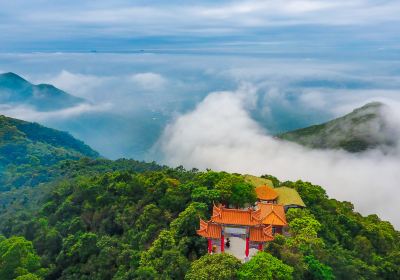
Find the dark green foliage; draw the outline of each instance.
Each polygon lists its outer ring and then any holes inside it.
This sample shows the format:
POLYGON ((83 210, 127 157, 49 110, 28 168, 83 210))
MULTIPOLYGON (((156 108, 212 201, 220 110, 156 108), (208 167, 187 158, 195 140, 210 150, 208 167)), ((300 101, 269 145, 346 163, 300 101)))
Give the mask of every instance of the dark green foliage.
POLYGON ((278 187, 280 186, 280 182, 277 178, 277 177, 271 175, 265 174, 266 175, 262 175, 261 178, 264 178, 272 181, 274 187, 278 187))
POLYGON ((312 255, 304 256, 304 260, 307 265, 307 269, 308 273, 307 277, 308 279, 323 280, 330 280, 335 279, 334 275, 330 266, 325 265, 319 261, 312 255))
MULTIPOLYGON (((353 206, 348 202, 340 202, 329 198, 321 187, 302 181, 281 183, 275 178, 276 184, 297 189, 308 208, 288 210, 287 217, 290 228, 290 236, 279 236, 265 248, 267 253, 261 253, 244 266, 235 258, 226 254, 207 255, 206 240, 196 234, 200 218, 208 219, 213 204, 225 203, 235 207, 254 201, 254 189, 249 188, 240 175, 214 171, 200 172, 195 170, 187 171, 181 167, 173 169, 156 165, 124 160, 116 161, 82 159, 78 161, 66 161, 58 165, 60 179, 50 184, 44 184, 34 189, 42 193, 31 192, 31 196, 40 196, 35 200, 28 200, 26 207, 37 202, 39 207, 26 212, 17 207, 12 211, 4 211, 0 221, 0 231, 7 237, 15 235, 22 236, 31 242, 41 259, 40 266, 46 269, 46 279, 231 279, 246 277, 250 279, 358 279, 397 279, 400 271, 399 234, 388 222, 384 222, 374 215, 364 217, 353 211, 353 206)), ((34 275, 26 274, 25 279, 41 276, 34 271, 27 271, 34 275)))
MULTIPOLYGON (((165 274, 162 279, 182 279, 189 265, 189 260, 196 259, 205 253, 205 241, 195 234, 200 216, 208 215, 208 204, 191 202, 191 185, 186 182, 187 172, 166 169, 163 171, 138 173, 130 171, 118 171, 102 175, 82 176, 61 183, 44 199, 45 203, 35 217, 21 216, 19 223, 15 223, 14 218, 9 218, 2 226, 2 231, 8 235, 19 233, 24 235, 32 241, 42 257, 44 265, 51 268, 49 278, 69 279, 73 277, 80 279, 110 279, 116 274, 122 279, 129 279, 139 273, 150 274, 154 271, 158 274, 165 274), (170 203, 166 203, 165 197, 169 198, 170 203), (165 231, 170 226, 172 231, 165 231), (161 261, 157 260, 161 255, 161 261)), ((108 162, 111 168, 119 162, 108 162)), ((197 174, 191 173, 192 181, 197 174)), ((89 168, 87 172, 91 173, 94 168, 89 168)), ((138 163, 137 168, 145 169, 138 163)))
MULTIPOLYGON (((45 181, 54 180, 49 184, 43 184, 38 187, 24 187, 4 192, 0 192, 0 228, 4 228, 9 216, 16 212, 20 213, 21 210, 27 210, 30 212, 37 207, 48 193, 53 189, 63 184, 62 180, 80 177, 81 176, 88 177, 115 171, 115 170, 134 172, 134 173, 155 170, 167 169, 154 163, 147 163, 131 160, 122 159, 114 161, 103 159, 96 159, 82 158, 76 161, 70 160, 63 161, 46 169, 47 176, 45 181)), ((48 209, 55 206, 55 202, 49 202, 44 209, 48 209)), ((140 187, 137 191, 133 190, 134 194, 140 196, 140 187)), ((35 172, 35 166, 26 172, 35 172)))
POLYGON ((233 256, 226 254, 217 254, 209 255, 207 254, 192 263, 190 269, 186 275, 184 280, 207 280, 211 279, 226 280, 232 280, 237 279, 236 274, 241 265, 240 261, 233 256))
POLYGON ((4 280, 23 279, 40 279, 46 272, 45 270, 41 269, 40 258, 36 253, 31 242, 22 237, 14 237, 16 236, 6 239, 3 237, 0 238, 0 279, 4 280))
POLYGON ((189 262, 182 253, 177 246, 177 242, 172 231, 163 230, 150 248, 142 254, 140 262, 139 270, 150 271, 154 271, 159 279, 183 279, 189 266, 189 262))
POLYGON ((337 279, 397 279, 399 271, 396 267, 397 259, 393 256, 398 256, 400 235, 389 222, 382 221, 375 215, 364 217, 353 211, 353 205, 348 202, 341 202, 329 198, 321 187, 306 182, 299 181, 295 182, 285 182, 281 184, 297 189, 308 208, 301 210, 289 210, 287 216, 292 235, 290 238, 278 238, 267 247, 271 253, 296 269, 294 275, 296 279, 331 279, 331 274, 337 279), (391 264, 386 263, 387 258, 391 264))
POLYGON ((215 186, 216 189, 219 193, 220 197, 220 201, 227 205, 238 207, 242 207, 248 204, 253 204, 256 200, 256 194, 253 186, 249 183, 245 182, 244 178, 239 175, 223 173, 224 176, 221 178, 215 186))
POLYGON ((1 116, 0 117, 0 191, 7 191, 13 188, 19 188, 23 186, 35 186, 42 182, 46 182, 52 179, 51 172, 55 165, 62 161, 72 159, 74 160, 85 157, 95 158, 100 155, 81 141, 77 140, 67 133, 44 127, 35 123, 31 123, 1 116))
POLYGON ((265 252, 259 252, 248 262, 241 267, 238 272, 238 279, 241 280, 249 279, 260 280, 289 280, 293 279, 293 268, 285 264, 280 260, 276 258, 270 254, 265 252))

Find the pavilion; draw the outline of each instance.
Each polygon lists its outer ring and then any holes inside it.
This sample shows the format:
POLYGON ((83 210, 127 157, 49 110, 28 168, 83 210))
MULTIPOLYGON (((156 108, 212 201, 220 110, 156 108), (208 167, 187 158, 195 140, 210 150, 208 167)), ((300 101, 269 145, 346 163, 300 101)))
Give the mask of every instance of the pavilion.
MULTIPOLYGON (((207 238, 208 244, 208 253, 225 252, 230 240, 236 239, 236 243, 244 243, 244 259, 247 260, 252 249, 263 250, 265 243, 274 240, 274 234, 283 234, 288 225, 286 219, 285 213, 289 206, 293 207, 297 203, 300 208, 305 206, 300 197, 294 189, 296 201, 286 199, 287 205, 278 203, 280 193, 273 188, 266 185, 256 187, 257 201, 255 205, 246 209, 234 209, 219 205, 214 205, 212 215, 209 221, 200 220, 200 229, 196 232, 201 236, 207 238)), ((237 254, 242 254, 241 248, 237 254)))

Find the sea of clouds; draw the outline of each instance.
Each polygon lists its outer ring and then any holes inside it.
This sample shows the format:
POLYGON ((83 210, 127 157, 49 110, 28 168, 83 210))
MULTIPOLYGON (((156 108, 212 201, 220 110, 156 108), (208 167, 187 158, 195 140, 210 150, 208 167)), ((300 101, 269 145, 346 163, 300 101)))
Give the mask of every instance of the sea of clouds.
MULTIPOLYGON (((381 218, 390 220, 399 228, 400 222, 398 214, 400 207, 397 202, 399 196, 400 168, 399 145, 390 153, 382 153, 379 149, 359 154, 351 154, 344 151, 320 150, 313 150, 291 143, 276 139, 250 117, 249 110, 255 104, 256 92, 254 87, 246 85, 235 91, 214 92, 210 94, 192 111, 177 118, 167 126, 157 145, 164 156, 164 162, 172 166, 181 165, 203 169, 209 168, 217 170, 225 170, 231 172, 248 173, 257 175, 272 174, 283 180, 305 180, 323 186, 329 195, 334 198, 353 202, 357 210, 365 214, 377 213, 381 218)), ((391 106, 383 117, 388 119, 395 127, 400 128, 399 103, 386 101, 391 106)))
POLYGON ((30 121, 36 121, 48 126, 68 131, 97 150, 104 156, 114 159, 121 157, 154 160, 173 166, 183 165, 187 168, 211 169, 256 174, 271 174, 282 180, 305 180, 323 186, 331 197, 353 202, 357 210, 364 214, 376 213, 400 227, 398 198, 400 177, 400 153, 395 148, 389 153, 375 150, 360 154, 352 154, 342 151, 311 150, 292 143, 279 141, 272 136, 276 133, 323 122, 350 112, 354 109, 372 101, 381 101, 390 106, 383 116, 393 129, 394 137, 398 139, 400 88, 399 63, 391 60, 374 60, 352 61, 336 59, 280 58, 265 56, 172 54, 99 54, 33 53, 27 54, 0 54, 0 69, 15 72, 35 83, 50 83, 69 93, 87 99, 87 103, 75 107, 57 111, 39 112, 29 108, 0 104, 0 113, 30 121))

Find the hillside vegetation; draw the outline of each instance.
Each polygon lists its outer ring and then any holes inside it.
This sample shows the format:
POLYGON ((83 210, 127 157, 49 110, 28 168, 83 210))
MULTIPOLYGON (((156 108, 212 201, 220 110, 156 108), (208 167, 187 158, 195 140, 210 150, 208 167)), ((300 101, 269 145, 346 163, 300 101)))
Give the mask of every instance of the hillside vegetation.
POLYGON ((77 140, 67 133, 44 127, 36 123, 32 123, 6 117, 0 115, 0 192, 23 186, 33 186, 48 181, 53 178, 49 174, 51 171, 52 166, 64 160, 73 159, 78 159, 84 157, 97 158, 99 154, 81 141, 77 140))
POLYGON ((354 211, 353 204, 329 198, 323 188, 307 182, 282 182, 270 175, 259 177, 224 172, 188 170, 123 159, 115 161, 99 158, 98 154, 85 144, 66 133, 2 116, 0 122, 0 280, 13 280, 94 279, 98 280, 163 279, 205 279, 400 279, 400 235, 389 222, 382 221, 375 214, 365 217, 354 211), (278 188, 296 189, 307 207, 303 209, 290 209, 287 214, 290 236, 278 236, 250 261, 244 264, 229 254, 207 255, 206 240, 196 234, 200 217, 208 221, 214 202, 241 207, 254 203, 256 199, 254 185, 265 184, 278 188))
MULTIPOLYGON (((0 276, 3 269, 11 269, 19 265, 23 267, 3 279, 7 280, 18 275, 30 275, 36 279, 236 279, 400 279, 400 265, 399 234, 390 223, 382 221, 375 215, 365 217, 353 211, 353 204, 328 198, 323 188, 302 181, 282 183, 271 175, 264 177, 274 182, 276 187, 283 185, 297 190, 308 207, 304 209, 290 209, 287 215, 291 237, 279 236, 265 248, 265 253, 260 253, 244 266, 231 255, 207 255, 206 240, 196 235, 200 217, 208 219, 213 203, 223 202, 233 205, 248 203, 255 200, 254 189, 241 175, 210 171, 202 172, 177 168, 157 167, 138 163, 136 170, 125 170, 129 163, 117 165, 111 161, 95 160, 90 162, 90 168, 82 168, 88 164, 71 164, 71 176, 53 186, 42 200, 37 211, 16 211, 1 219, 0 230, 6 241, 19 236, 18 241, 33 248, 32 259, 40 259, 40 267, 25 268, 23 263, 0 267, 0 276)), ((0 264, 2 259, 0 243, 0 264)))
POLYGON ((395 145, 397 141, 396 136, 387 121, 384 115, 385 105, 378 102, 374 102, 365 105, 344 116, 325 123, 280 134, 277 137, 281 139, 294 142, 311 148, 326 149, 342 149, 351 152, 359 152, 378 147, 384 150, 389 148, 395 145))

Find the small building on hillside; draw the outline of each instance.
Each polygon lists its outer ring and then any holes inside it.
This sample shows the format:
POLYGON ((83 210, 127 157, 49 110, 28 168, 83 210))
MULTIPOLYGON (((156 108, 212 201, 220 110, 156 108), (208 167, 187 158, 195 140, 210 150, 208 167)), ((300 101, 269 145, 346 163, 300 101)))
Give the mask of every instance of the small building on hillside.
POLYGON ((266 203, 279 204, 284 206, 285 212, 290 208, 304 208, 305 204, 296 190, 292 188, 287 187, 283 187, 273 188, 267 185, 258 186, 255 190, 257 195, 258 202, 266 203))
MULTIPOLYGON (((200 220, 200 229, 196 232, 201 236, 207 238, 208 246, 208 252, 213 253, 228 252, 234 255, 240 259, 246 260, 258 251, 263 249, 265 243, 274 240, 274 235, 279 234, 285 234, 288 225, 285 213, 290 208, 303 208, 305 205, 297 191, 287 187, 274 188, 266 184, 255 188, 257 196, 257 201, 255 205, 246 209, 235 209, 214 205, 212 215, 209 221, 200 220)), ((254 181, 255 176, 250 178, 254 181)))
POLYGON ((270 203, 277 204, 278 194, 273 188, 266 185, 262 185, 255 188, 257 199, 260 202, 266 203, 270 203))
POLYGON ((228 252, 240 258, 248 259, 251 249, 255 249, 252 251, 262 250, 265 243, 273 240, 276 233, 282 233, 283 229, 287 224, 283 206, 275 204, 264 204, 260 202, 254 207, 246 209, 232 209, 221 206, 214 206, 212 215, 209 221, 200 220, 200 229, 196 232, 200 235, 208 239, 208 253, 228 252))

